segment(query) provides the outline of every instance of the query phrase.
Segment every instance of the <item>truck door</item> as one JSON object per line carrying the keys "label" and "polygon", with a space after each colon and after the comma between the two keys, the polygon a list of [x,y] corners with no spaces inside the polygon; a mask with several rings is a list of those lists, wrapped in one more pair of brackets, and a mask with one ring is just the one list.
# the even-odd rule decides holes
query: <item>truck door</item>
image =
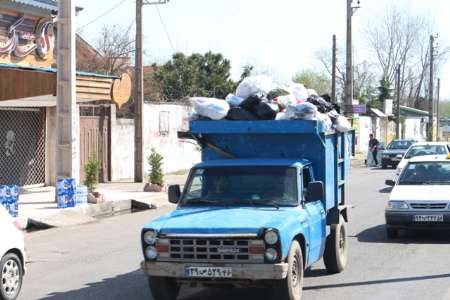
{"label": "truck door", "polygon": [[[312,263],[320,259],[323,253],[325,240],[325,233],[326,215],[324,207],[322,201],[306,202],[308,201],[304,198],[305,204],[305,210],[307,211],[309,220],[309,230],[310,238],[309,245],[308,262]],[[303,196],[305,197],[308,185],[313,180],[313,176],[312,171],[309,166],[303,169]]]}

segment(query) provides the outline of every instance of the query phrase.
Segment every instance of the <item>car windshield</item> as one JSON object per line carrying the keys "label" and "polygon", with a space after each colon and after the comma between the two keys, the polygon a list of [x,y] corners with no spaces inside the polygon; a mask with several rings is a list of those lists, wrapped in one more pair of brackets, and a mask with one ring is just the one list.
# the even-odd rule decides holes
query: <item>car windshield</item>
{"label": "car windshield", "polygon": [[442,145],[415,145],[417,146],[412,146],[408,151],[405,156],[405,158],[409,159],[416,156],[431,155],[447,155],[446,146]]}
{"label": "car windshield", "polygon": [[448,162],[418,162],[410,163],[406,166],[399,179],[398,185],[411,185],[434,184],[439,184],[450,185],[450,161]]}
{"label": "car windshield", "polygon": [[387,149],[394,150],[405,150],[409,148],[413,143],[413,141],[409,140],[394,140],[396,141],[392,141],[388,146]]}
{"label": "car windshield", "polygon": [[182,205],[193,205],[206,203],[210,205],[257,205],[280,206],[295,206],[298,204],[297,185],[297,172],[296,168],[288,167],[250,167],[216,167],[195,169],[191,175],[181,202]]}

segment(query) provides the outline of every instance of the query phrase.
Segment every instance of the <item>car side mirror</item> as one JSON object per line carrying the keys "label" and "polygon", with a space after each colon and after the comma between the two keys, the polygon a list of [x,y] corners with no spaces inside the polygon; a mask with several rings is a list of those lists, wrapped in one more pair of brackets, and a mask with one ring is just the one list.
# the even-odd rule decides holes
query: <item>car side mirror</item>
{"label": "car side mirror", "polygon": [[305,197],[306,201],[309,202],[313,202],[317,201],[322,200],[325,198],[324,187],[324,185],[322,181],[314,181],[316,182],[311,182],[308,184],[307,191]]}
{"label": "car side mirror", "polygon": [[387,186],[393,186],[391,187],[395,186],[395,181],[393,180],[386,180],[385,183]]}
{"label": "car side mirror", "polygon": [[176,204],[178,203],[180,199],[181,193],[180,185],[170,185],[168,189],[168,194],[169,202],[172,203]]}

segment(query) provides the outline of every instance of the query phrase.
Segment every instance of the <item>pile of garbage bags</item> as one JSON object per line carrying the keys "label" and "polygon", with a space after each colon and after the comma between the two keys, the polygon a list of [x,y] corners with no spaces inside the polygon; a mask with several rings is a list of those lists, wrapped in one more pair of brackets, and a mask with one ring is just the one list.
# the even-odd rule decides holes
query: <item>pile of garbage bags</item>
{"label": "pile of garbage bags", "polygon": [[192,119],[231,120],[316,120],[322,123],[327,130],[335,129],[344,132],[350,130],[351,126],[347,119],[341,115],[339,107],[331,102],[331,98],[327,95],[319,96],[315,90],[307,89],[304,85],[297,83],[291,83],[287,86],[275,87],[270,77],[266,76],[251,76],[245,78],[238,86],[235,94],[229,94],[225,100],[213,98],[197,97],[189,98],[195,112],[191,117]]}

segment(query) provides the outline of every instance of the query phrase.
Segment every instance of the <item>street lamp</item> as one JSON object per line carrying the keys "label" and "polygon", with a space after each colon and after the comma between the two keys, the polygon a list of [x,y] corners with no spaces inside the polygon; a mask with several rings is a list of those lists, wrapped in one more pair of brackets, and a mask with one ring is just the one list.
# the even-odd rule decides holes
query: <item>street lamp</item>
{"label": "street lamp", "polygon": [[353,115],[353,74],[352,51],[352,17],[356,11],[360,8],[360,0],[358,0],[356,5],[353,5],[353,0],[347,0],[347,38],[346,43],[347,41],[346,48],[346,71],[345,94],[345,114],[349,117]]}

